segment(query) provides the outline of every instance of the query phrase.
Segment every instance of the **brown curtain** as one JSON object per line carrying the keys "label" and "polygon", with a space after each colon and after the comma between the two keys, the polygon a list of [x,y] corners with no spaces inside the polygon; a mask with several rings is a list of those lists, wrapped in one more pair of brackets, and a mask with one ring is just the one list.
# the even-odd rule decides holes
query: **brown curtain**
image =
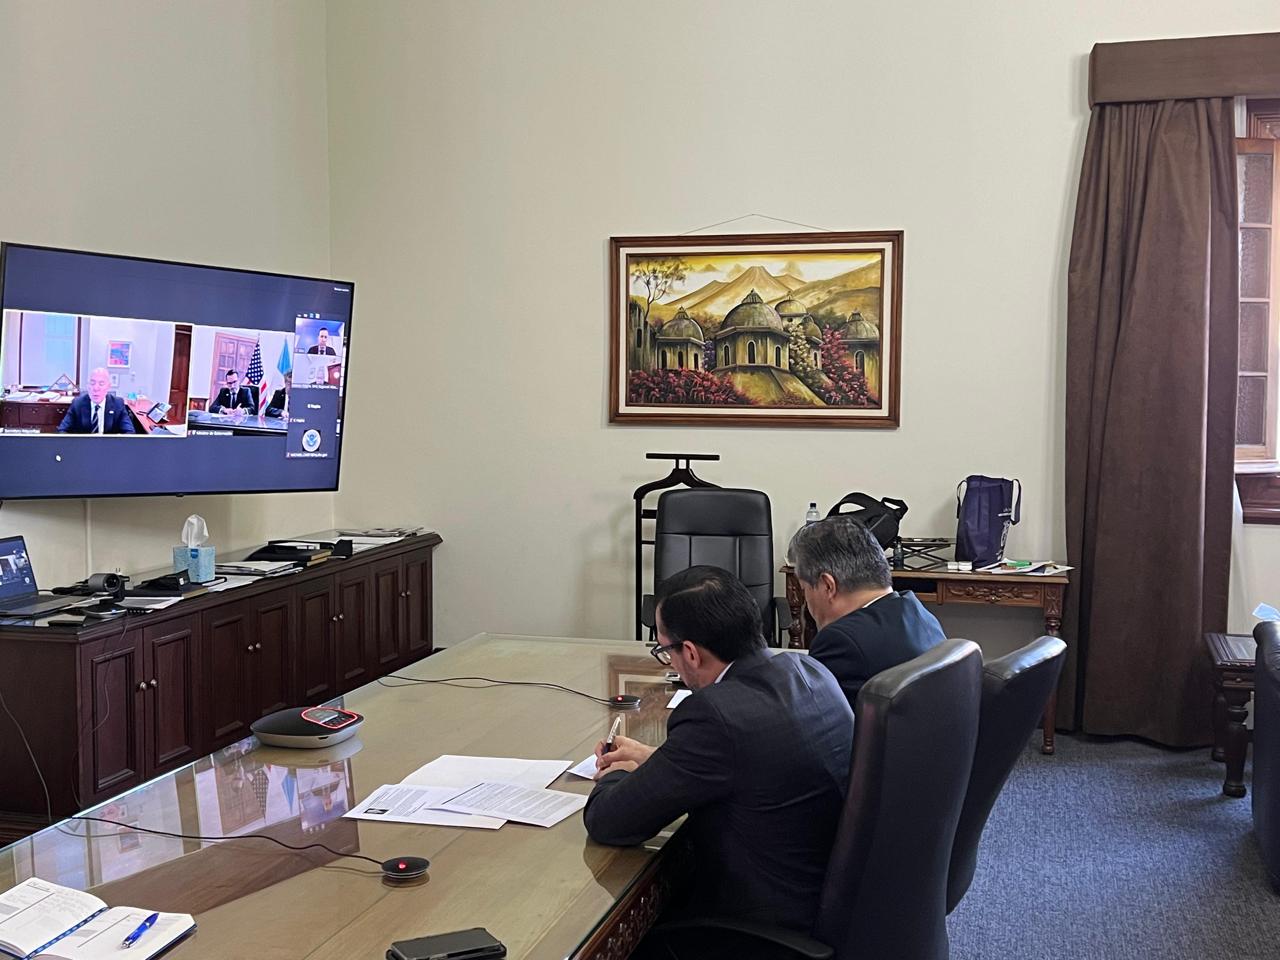
{"label": "brown curtain", "polygon": [[1059,723],[1097,734],[1132,734],[1177,747],[1210,743],[1212,682],[1202,634],[1226,629],[1234,448],[1237,330],[1236,188],[1232,104],[1228,98],[1097,105],[1093,108],[1080,181],[1068,278],[1066,497],[1068,556],[1075,568],[1064,620],[1071,651],[1059,700]]}

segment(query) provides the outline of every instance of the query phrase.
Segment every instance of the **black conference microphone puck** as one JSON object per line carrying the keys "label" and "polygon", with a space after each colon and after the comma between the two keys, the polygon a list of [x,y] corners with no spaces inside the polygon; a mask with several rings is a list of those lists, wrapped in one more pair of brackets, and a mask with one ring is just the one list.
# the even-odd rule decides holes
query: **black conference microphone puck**
{"label": "black conference microphone puck", "polygon": [[612,709],[630,709],[639,708],[641,701],[640,697],[633,695],[620,694],[609,698],[609,704]]}
{"label": "black conference microphone puck", "polygon": [[393,858],[385,861],[381,865],[384,877],[389,882],[402,882],[417,879],[425,875],[429,866],[429,862],[426,858],[411,856]]}

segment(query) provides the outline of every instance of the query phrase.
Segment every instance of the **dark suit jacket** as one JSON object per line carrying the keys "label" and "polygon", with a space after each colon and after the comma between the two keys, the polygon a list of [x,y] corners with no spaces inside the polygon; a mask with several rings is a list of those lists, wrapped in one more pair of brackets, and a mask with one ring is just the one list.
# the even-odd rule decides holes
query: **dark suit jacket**
{"label": "dark suit jacket", "polygon": [[270,417],[281,417],[284,411],[286,396],[286,391],[282,388],[274,391],[265,409],[265,414]]}
{"label": "dark suit jacket", "polygon": [[[109,434],[132,434],[136,433],[132,417],[122,399],[110,393],[102,400],[104,433]],[[93,432],[92,425],[92,401],[87,393],[81,393],[72,402],[67,412],[57,428],[58,432],[82,434]]]}
{"label": "dark suit jacket", "polygon": [[322,351],[318,344],[310,347],[307,351],[308,354],[315,355],[320,354],[336,356],[336,352],[332,346],[325,346]]}
{"label": "dark suit jacket", "polygon": [[840,683],[851,707],[855,707],[859,689],[871,676],[915,658],[947,637],[935,616],[925,608],[910,590],[888,594],[868,606],[841,617],[819,631],[810,645],[809,655],[827,667]]}
{"label": "dark suit jacket", "polygon": [[252,394],[247,386],[240,386],[237,390],[235,400],[232,400],[230,388],[225,387],[221,388],[217,396],[208,409],[210,413],[218,413],[225,409],[243,408],[251,412],[256,412]]}
{"label": "dark suit jacket", "polygon": [[682,814],[690,814],[681,832],[693,841],[696,878],[678,912],[689,915],[749,918],[808,932],[815,920],[820,891],[847,784],[852,746],[853,716],[836,682],[824,667],[802,654],[757,652],[735,662],[721,681],[687,697],[669,716],[667,741],[633,773],[619,771],[605,775],[592,791],[583,815],[590,837],[597,842],[620,845],[641,844]]}

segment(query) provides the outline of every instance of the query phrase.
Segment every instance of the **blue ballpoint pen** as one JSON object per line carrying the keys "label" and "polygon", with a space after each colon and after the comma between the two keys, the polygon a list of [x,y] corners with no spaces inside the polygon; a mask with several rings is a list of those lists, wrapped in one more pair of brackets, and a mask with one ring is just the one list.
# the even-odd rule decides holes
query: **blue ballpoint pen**
{"label": "blue ballpoint pen", "polygon": [[122,941],[121,948],[127,948],[132,946],[156,921],[159,915],[158,913],[152,913],[131,933]]}

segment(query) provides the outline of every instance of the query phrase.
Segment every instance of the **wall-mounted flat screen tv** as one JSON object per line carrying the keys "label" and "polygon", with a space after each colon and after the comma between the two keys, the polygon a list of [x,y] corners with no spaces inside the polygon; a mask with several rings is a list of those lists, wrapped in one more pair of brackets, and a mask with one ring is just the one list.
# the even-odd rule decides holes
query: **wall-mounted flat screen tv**
{"label": "wall-mounted flat screen tv", "polygon": [[355,285],[346,282],[49,248],[0,243],[0,499],[337,490]]}

